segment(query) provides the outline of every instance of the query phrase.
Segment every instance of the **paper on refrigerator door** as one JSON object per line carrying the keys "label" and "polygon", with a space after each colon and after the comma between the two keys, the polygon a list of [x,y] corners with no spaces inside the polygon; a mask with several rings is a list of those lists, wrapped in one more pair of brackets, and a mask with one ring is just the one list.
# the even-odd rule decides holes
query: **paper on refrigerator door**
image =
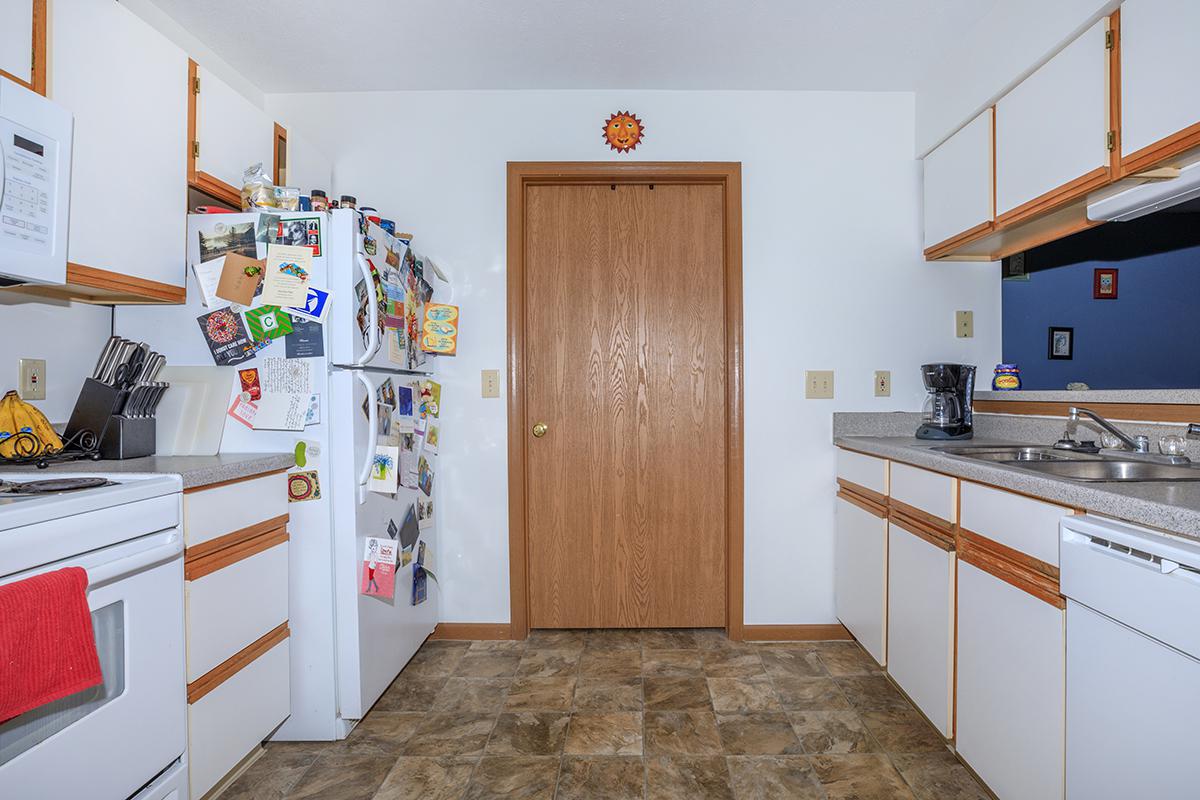
{"label": "paper on refrigerator door", "polygon": [[253,419],[253,429],[258,430],[278,430],[299,431],[303,430],[309,406],[310,394],[264,394],[257,404],[257,410]]}
{"label": "paper on refrigerator door", "polygon": [[266,268],[261,302],[268,305],[305,307],[307,302],[308,286],[312,270],[312,252],[308,247],[271,244],[267,249]]}

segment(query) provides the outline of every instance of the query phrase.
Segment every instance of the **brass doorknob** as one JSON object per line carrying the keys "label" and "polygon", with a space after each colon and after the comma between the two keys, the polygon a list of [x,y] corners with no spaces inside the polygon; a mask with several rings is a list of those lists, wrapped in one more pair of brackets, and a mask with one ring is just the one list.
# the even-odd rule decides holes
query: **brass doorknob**
{"label": "brass doorknob", "polygon": [[542,421],[537,423],[532,426],[532,433],[535,438],[542,438],[548,431],[548,425]]}

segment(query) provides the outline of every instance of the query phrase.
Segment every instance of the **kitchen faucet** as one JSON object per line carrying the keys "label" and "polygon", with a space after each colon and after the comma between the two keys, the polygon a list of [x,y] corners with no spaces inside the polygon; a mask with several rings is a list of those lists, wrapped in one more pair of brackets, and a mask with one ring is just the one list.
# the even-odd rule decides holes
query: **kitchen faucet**
{"label": "kitchen faucet", "polygon": [[1068,418],[1071,423],[1079,422],[1080,417],[1086,417],[1092,420],[1103,429],[1118,439],[1129,450],[1140,453],[1149,453],[1149,439],[1145,436],[1139,436],[1132,438],[1120,430],[1098,413],[1086,408],[1070,406],[1068,413]]}

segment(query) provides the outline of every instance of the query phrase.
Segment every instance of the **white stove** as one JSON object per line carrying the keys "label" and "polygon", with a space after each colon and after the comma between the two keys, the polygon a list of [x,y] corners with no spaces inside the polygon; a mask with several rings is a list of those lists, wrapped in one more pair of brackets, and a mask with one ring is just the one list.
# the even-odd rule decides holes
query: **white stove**
{"label": "white stove", "polygon": [[88,573],[88,600],[104,683],[27,712],[0,724],[0,794],[34,800],[80,797],[147,800],[186,796],[186,693],[184,659],[182,503],[182,485],[179,476],[134,473],[105,475],[61,472],[0,472],[0,585],[67,567],[81,567]]}

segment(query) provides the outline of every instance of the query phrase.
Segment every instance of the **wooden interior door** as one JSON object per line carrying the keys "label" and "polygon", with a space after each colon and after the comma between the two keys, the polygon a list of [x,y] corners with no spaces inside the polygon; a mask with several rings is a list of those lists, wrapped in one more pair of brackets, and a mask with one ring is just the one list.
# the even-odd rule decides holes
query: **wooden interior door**
{"label": "wooden interior door", "polygon": [[[723,627],[726,623],[727,386],[725,336],[724,196],[722,186],[710,184],[531,185],[525,192],[525,392],[527,572],[530,627]],[[532,434],[538,422],[548,427],[539,439]]]}

